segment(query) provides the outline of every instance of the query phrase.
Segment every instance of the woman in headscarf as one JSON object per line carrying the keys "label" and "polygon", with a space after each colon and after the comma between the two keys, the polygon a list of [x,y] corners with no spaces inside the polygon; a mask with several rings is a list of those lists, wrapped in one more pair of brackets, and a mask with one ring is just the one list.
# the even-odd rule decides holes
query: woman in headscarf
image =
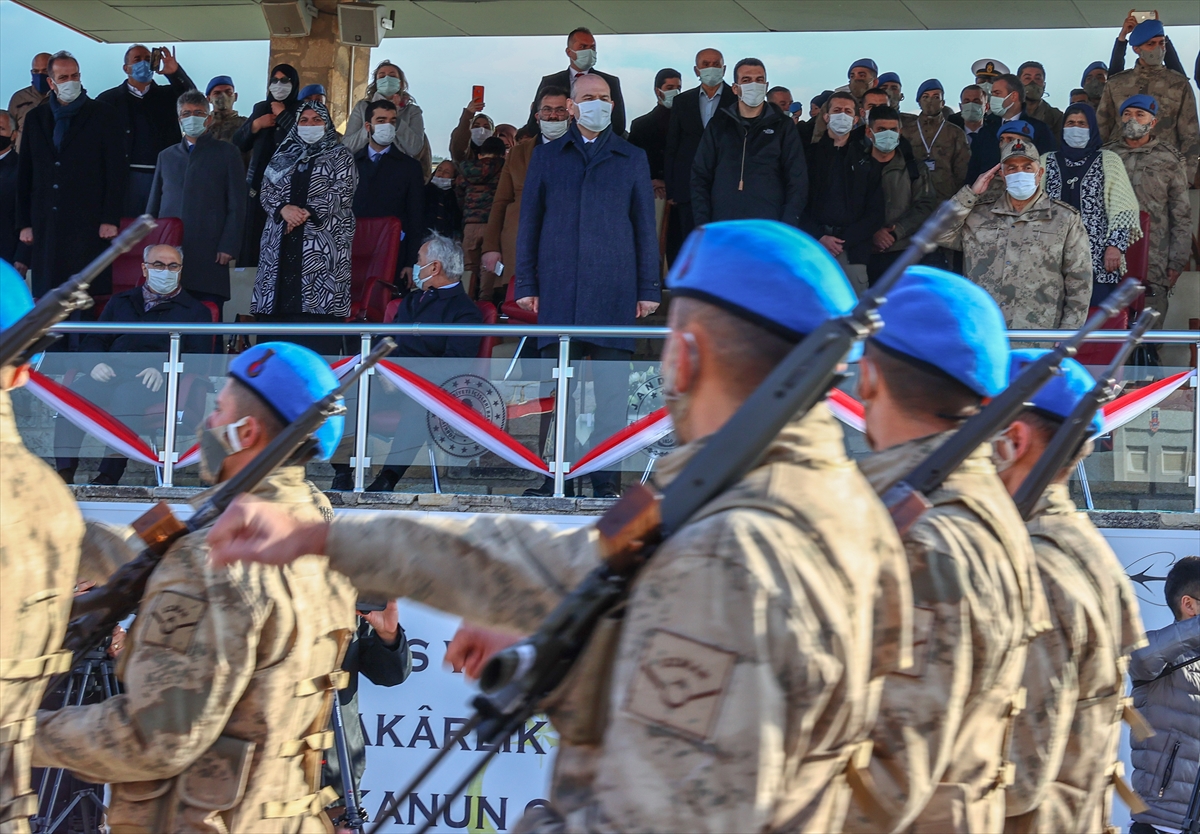
{"label": "woman in headscarf", "polygon": [[369,102],[388,99],[397,107],[396,134],[392,144],[399,150],[420,162],[427,183],[430,176],[432,161],[431,147],[425,134],[422,110],[408,91],[407,80],[402,70],[390,61],[384,60],[376,67],[366,91],[366,97],[356,103],[348,119],[344,143],[352,152],[357,152],[368,144],[368,134],[364,125],[366,108]]}
{"label": "woman in headscarf", "polygon": [[260,203],[259,196],[264,171],[280,143],[285,139],[295,122],[295,110],[300,87],[298,71],[286,63],[274,66],[269,80],[266,99],[255,104],[249,117],[230,140],[245,154],[250,154],[247,169],[248,200],[241,253],[237,260],[238,267],[253,267],[259,264],[259,245],[267,218]]}
{"label": "woman in headscarf", "polygon": [[1124,253],[1141,235],[1138,203],[1120,156],[1103,149],[1095,111],[1088,103],[1076,103],[1066,109],[1063,124],[1063,141],[1059,150],[1042,156],[1045,173],[1045,190],[1050,197],[1068,203],[1079,211],[1091,246],[1093,269],[1093,289],[1090,305],[1097,306],[1115,289],[1125,271]]}
{"label": "woman in headscarf", "polygon": [[[261,254],[251,307],[258,320],[268,322],[336,323],[344,321],[350,310],[351,247],[355,226],[352,204],[359,177],[352,153],[342,145],[324,104],[306,100],[297,105],[295,123],[263,172],[260,202],[268,217],[261,241]],[[326,356],[341,354],[340,336],[295,336],[287,338]]]}

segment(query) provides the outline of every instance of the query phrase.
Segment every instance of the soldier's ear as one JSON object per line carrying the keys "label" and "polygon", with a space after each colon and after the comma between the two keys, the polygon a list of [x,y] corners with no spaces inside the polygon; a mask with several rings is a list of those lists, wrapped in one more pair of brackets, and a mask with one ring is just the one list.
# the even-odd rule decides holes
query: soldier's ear
{"label": "soldier's ear", "polygon": [[863,356],[859,363],[859,371],[856,386],[856,394],[858,399],[864,403],[877,397],[880,389],[878,368],[870,358]]}

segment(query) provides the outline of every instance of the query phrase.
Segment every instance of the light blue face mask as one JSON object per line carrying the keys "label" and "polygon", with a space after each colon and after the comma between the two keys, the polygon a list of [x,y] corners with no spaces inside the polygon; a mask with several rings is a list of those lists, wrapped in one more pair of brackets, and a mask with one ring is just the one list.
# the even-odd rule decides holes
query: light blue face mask
{"label": "light blue face mask", "polygon": [[180,121],[182,131],[187,137],[196,138],[205,133],[207,117],[204,116],[193,115],[182,117]]}
{"label": "light blue face mask", "polygon": [[412,278],[414,285],[417,290],[423,290],[425,286],[431,278],[432,276],[422,279],[420,274],[424,266],[429,266],[429,263],[423,266],[418,263],[413,265]]}
{"label": "light blue face mask", "polygon": [[984,119],[983,104],[972,102],[964,102],[961,107],[961,114],[965,122],[975,123],[980,122]]}
{"label": "light blue face mask", "polygon": [[387,98],[400,92],[401,83],[399,78],[387,75],[376,79],[376,91]]}
{"label": "light blue face mask", "polygon": [[1006,188],[1010,196],[1018,200],[1026,200],[1033,196],[1037,188],[1037,179],[1035,174],[1030,172],[1017,172],[1005,175]]}
{"label": "light blue face mask", "polygon": [[710,88],[715,87],[721,83],[725,71],[725,67],[707,67],[699,69],[699,77],[702,84]]}
{"label": "light blue face mask", "polygon": [[141,83],[147,83],[151,81],[153,77],[153,72],[149,61],[144,60],[134,63],[130,69],[130,77],[135,81]]}
{"label": "light blue face mask", "polygon": [[884,154],[895,150],[898,146],[900,136],[898,132],[893,130],[881,130],[873,133],[872,141],[875,147]]}
{"label": "light blue face mask", "polygon": [[1007,97],[1005,97],[990,95],[989,98],[990,111],[993,115],[1002,116],[1006,113],[1007,107],[1005,103]]}
{"label": "light blue face mask", "polygon": [[1064,142],[1069,146],[1076,149],[1082,149],[1086,147],[1090,139],[1091,133],[1089,128],[1073,126],[1063,128],[1063,134]]}

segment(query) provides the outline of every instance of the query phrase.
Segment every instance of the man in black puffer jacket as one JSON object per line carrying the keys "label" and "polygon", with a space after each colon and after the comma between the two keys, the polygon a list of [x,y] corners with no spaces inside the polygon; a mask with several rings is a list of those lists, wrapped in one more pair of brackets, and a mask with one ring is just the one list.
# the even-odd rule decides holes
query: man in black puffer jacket
{"label": "man in black puffer jacket", "polygon": [[695,225],[722,220],[745,219],[771,219],[798,227],[808,198],[808,174],[801,137],[789,117],[776,106],[765,101],[767,86],[765,67],[759,59],[745,58],[736,65],[733,91],[740,99],[734,104],[718,110],[703,134],[692,166],[692,202]]}

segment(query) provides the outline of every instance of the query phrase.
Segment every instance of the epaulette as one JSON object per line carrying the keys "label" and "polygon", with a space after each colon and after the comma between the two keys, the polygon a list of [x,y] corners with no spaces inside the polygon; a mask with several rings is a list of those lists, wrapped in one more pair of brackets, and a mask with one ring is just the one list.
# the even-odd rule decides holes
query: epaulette
{"label": "epaulette", "polygon": [[1051,198],[1051,202],[1062,208],[1067,209],[1076,214],[1079,214],[1079,210],[1070,204],[1059,199],[1055,198]]}

